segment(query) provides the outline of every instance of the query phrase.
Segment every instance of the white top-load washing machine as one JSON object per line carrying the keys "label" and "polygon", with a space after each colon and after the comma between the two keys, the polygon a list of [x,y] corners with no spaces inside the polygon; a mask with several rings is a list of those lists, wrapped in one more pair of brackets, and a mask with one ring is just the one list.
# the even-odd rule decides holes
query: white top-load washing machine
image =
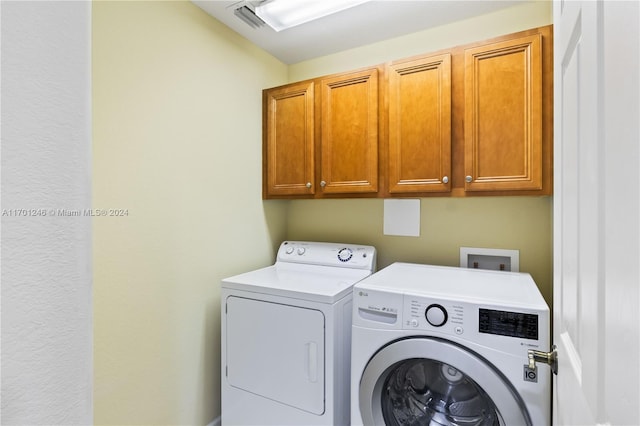
{"label": "white top-load washing machine", "polygon": [[549,425],[551,416],[551,369],[543,367],[529,369],[527,349],[550,351],[549,310],[530,274],[400,263],[395,263],[358,283],[354,288],[352,346],[352,425],[410,426],[415,425]]}
{"label": "white top-load washing machine", "polygon": [[221,320],[222,414],[222,425],[349,425],[350,352],[353,285],[373,272],[376,264],[376,252],[373,246],[311,242],[288,241],[281,244],[274,265],[223,280],[221,292],[222,316]]}

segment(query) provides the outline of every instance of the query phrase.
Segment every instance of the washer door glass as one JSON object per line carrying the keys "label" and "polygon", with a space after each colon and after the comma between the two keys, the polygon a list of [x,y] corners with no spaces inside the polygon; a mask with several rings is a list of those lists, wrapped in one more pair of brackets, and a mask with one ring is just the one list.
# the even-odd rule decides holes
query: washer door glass
{"label": "washer door glass", "polygon": [[531,425],[530,416],[522,399],[507,378],[487,360],[467,348],[447,340],[429,337],[416,337],[393,342],[379,350],[369,361],[363,372],[360,383],[359,402],[363,425],[408,426],[458,426]]}
{"label": "washer door glass", "polygon": [[471,378],[451,365],[430,359],[412,359],[397,363],[391,369],[383,386],[381,406],[383,418],[386,425],[392,426],[425,425],[463,425],[486,426],[501,425],[500,415],[495,404],[483,389]]}

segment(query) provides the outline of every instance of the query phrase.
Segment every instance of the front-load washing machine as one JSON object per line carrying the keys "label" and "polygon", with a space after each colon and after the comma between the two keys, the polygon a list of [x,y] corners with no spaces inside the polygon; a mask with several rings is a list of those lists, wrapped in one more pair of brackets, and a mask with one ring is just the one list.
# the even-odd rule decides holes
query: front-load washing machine
{"label": "front-load washing machine", "polygon": [[373,272],[376,264],[375,247],[345,244],[288,241],[281,244],[275,264],[261,269],[224,279],[221,290],[221,309],[222,425],[349,425],[350,352],[353,285]]}
{"label": "front-load washing machine", "polygon": [[551,370],[544,367],[530,369],[528,363],[528,349],[550,351],[550,337],[549,310],[530,274],[401,263],[395,263],[363,280],[354,287],[352,345],[351,417],[352,425],[412,426],[417,425],[549,425],[551,416]]}

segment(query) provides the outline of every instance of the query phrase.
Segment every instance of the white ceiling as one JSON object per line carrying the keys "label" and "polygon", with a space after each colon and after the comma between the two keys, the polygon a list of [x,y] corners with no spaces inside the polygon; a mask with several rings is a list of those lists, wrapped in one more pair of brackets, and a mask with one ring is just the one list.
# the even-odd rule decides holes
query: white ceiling
{"label": "white ceiling", "polygon": [[192,0],[193,3],[235,31],[287,64],[291,64],[387,39],[419,31],[491,12],[530,1],[528,0],[491,0],[375,0],[327,17],[279,32],[276,32],[266,25],[257,29],[250,26],[234,15],[234,5],[243,5],[245,1],[199,0]]}

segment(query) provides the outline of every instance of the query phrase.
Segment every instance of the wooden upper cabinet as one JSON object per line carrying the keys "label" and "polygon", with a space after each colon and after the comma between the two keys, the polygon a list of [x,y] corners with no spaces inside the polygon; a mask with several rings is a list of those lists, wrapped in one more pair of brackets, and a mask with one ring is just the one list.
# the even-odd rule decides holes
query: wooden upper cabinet
{"label": "wooden upper cabinet", "polygon": [[542,73],[542,35],[537,34],[465,49],[465,80],[464,151],[465,191],[488,191],[541,190],[543,186],[543,143],[542,98],[543,94]]}
{"label": "wooden upper cabinet", "polygon": [[321,77],[263,90],[263,198],[304,198],[438,196],[452,197],[518,195],[549,195],[553,193],[553,27],[549,25],[462,46],[353,71]]}
{"label": "wooden upper cabinet", "polygon": [[362,71],[331,76],[320,80],[321,99],[320,106],[320,142],[318,147],[320,162],[319,191],[323,194],[364,193],[377,193],[378,189],[378,68],[373,68]]}
{"label": "wooden upper cabinet", "polygon": [[303,82],[272,89],[268,89],[263,92],[263,108],[265,116],[263,130],[263,196],[267,198],[274,196],[313,195],[315,191],[314,178],[314,82]]}
{"label": "wooden upper cabinet", "polygon": [[450,190],[451,180],[451,54],[443,54],[410,60],[395,62],[388,66],[388,109],[387,187],[389,194],[429,192],[446,192]]}

